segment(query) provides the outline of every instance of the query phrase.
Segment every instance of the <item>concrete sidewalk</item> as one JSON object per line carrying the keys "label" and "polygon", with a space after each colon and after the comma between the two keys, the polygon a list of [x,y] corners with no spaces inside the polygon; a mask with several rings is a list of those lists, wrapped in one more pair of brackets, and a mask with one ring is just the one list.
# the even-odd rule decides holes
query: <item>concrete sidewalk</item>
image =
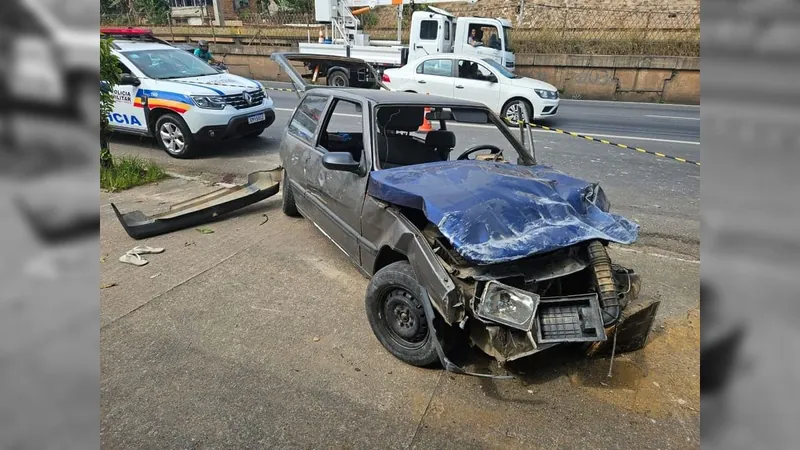
{"label": "concrete sidewalk", "polygon": [[[101,314],[101,440],[103,448],[340,448],[661,448],[699,448],[699,321],[695,313],[698,265],[665,255],[653,256],[641,249],[611,255],[643,272],[645,293],[670,297],[662,309],[665,325],[646,350],[614,360],[614,378],[607,380],[608,361],[579,359],[565,352],[544,352],[524,362],[525,380],[496,382],[411,367],[390,356],[375,339],[365,317],[363,304],[367,281],[308,220],[286,218],[280,211],[280,194],[204,227],[215,231],[207,235],[192,228],[138,242],[127,236],[108,205],[112,201],[124,212],[139,208],[146,214],[214,188],[191,180],[169,179],[159,183],[101,197],[101,286]],[[116,258],[140,243],[167,248],[163,254],[144,256],[150,264],[140,267],[119,263]]]}

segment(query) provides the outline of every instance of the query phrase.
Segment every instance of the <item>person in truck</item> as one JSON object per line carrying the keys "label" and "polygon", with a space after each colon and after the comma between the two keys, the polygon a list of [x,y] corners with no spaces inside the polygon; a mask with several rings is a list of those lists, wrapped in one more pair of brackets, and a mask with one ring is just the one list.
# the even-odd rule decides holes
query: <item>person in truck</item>
{"label": "person in truck", "polygon": [[211,63],[214,62],[214,59],[211,52],[210,53],[208,42],[204,40],[200,40],[198,44],[198,48],[194,50],[194,55],[207,63]]}
{"label": "person in truck", "polygon": [[482,37],[483,31],[477,28],[472,28],[469,36],[468,41],[469,45],[475,47],[479,46],[483,46]]}

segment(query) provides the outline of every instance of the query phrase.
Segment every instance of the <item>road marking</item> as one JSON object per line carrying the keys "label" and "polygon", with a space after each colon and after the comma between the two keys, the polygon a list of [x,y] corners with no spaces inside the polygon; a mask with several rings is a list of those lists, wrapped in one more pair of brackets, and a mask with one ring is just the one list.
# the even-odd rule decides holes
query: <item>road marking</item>
{"label": "road marking", "polygon": [[694,120],[698,121],[701,119],[699,118],[680,116],[674,116],[654,115],[646,115],[643,117],[658,118],[674,119],[689,120]]}
{"label": "road marking", "polygon": [[[700,145],[700,142],[693,141],[673,140],[668,139],[652,138],[633,136],[610,135],[602,134],[596,134],[592,133],[591,136],[615,139],[623,139],[655,142],[690,145]],[[488,125],[472,124],[452,123],[449,125],[463,127],[486,128],[495,128],[494,126]],[[357,114],[336,113],[335,115],[338,115],[348,117],[363,117]],[[288,108],[273,108],[278,111],[294,112],[296,109]],[[548,133],[553,134],[553,132],[548,130],[531,130],[536,133]],[[573,133],[585,135],[590,133]],[[517,129],[511,129],[515,131]]]}

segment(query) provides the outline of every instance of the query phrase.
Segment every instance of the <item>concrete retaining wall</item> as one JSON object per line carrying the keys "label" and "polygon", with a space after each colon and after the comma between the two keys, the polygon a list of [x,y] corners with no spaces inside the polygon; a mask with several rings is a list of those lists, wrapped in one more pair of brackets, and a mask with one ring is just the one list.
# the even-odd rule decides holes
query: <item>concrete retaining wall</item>
{"label": "concrete retaining wall", "polygon": [[[700,104],[700,58],[675,57],[526,54],[517,54],[517,72],[521,75],[539,79],[552,84],[562,91],[562,98],[597,100],[608,100],[694,104]],[[211,49],[217,58],[222,58],[233,73],[260,80],[288,81],[287,77],[279,72],[277,65],[268,58],[273,51],[294,51],[289,47],[275,47],[260,45],[247,45],[235,43],[211,43]]]}

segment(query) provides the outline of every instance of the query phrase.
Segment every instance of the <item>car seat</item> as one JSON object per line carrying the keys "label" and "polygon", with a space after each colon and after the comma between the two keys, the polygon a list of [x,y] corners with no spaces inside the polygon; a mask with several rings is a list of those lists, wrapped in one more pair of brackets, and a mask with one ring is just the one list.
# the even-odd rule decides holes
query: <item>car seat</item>
{"label": "car seat", "polygon": [[383,107],[378,109],[377,118],[379,132],[377,138],[379,165],[382,169],[444,160],[440,153],[420,139],[408,134],[397,134],[416,132],[423,123],[425,111],[423,107],[413,106],[407,107]]}
{"label": "car seat", "polygon": [[448,159],[449,155],[456,146],[456,138],[454,132],[447,130],[435,130],[427,133],[425,141],[426,145],[440,155],[441,160],[445,161]]}

